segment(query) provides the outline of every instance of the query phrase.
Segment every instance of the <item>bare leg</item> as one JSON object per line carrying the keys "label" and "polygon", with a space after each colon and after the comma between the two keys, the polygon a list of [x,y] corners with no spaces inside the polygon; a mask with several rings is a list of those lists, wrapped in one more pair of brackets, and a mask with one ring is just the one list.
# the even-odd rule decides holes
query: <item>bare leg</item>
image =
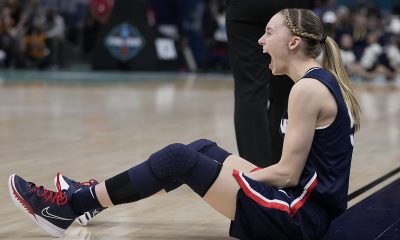
{"label": "bare leg", "polygon": [[242,172],[249,172],[257,167],[257,166],[240,157],[236,155],[230,155],[224,162],[223,166],[220,173],[218,177],[214,183],[210,188],[206,194],[203,199],[211,206],[216,210],[228,218],[234,220],[236,209],[236,199],[237,193],[240,187],[235,179],[232,174],[234,168]]}
{"label": "bare leg", "polygon": [[224,165],[221,170],[220,174],[214,183],[210,188],[206,194],[203,199],[212,207],[223,215],[232,220],[234,219],[236,210],[236,199],[237,193],[240,187],[232,175],[233,169],[229,167]]}
{"label": "bare leg", "polygon": [[258,167],[257,166],[242,158],[236,155],[231,155],[223,162],[224,166],[228,166],[234,169],[236,169],[242,172],[249,172],[254,169]]}

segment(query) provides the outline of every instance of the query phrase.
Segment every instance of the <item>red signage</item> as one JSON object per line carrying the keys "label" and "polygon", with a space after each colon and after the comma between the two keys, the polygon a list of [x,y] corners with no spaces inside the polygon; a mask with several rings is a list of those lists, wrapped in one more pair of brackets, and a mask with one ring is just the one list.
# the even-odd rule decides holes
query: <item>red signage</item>
{"label": "red signage", "polygon": [[109,16],[110,16],[113,9],[114,4],[114,0],[91,0],[90,5],[90,10],[93,17],[97,20],[104,23],[105,22],[106,22]]}

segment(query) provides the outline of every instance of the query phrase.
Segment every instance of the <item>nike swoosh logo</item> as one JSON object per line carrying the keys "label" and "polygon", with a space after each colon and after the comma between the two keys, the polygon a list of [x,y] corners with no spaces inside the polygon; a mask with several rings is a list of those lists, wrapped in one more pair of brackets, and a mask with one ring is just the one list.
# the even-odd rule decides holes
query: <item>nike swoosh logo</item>
{"label": "nike swoosh logo", "polygon": [[99,211],[96,209],[95,209],[92,214],[93,216],[93,217],[99,213],[101,211]]}
{"label": "nike swoosh logo", "polygon": [[91,194],[94,200],[95,199],[96,199],[94,195],[92,190],[93,186],[92,185],[89,189]]}
{"label": "nike swoosh logo", "polygon": [[81,190],[83,189],[81,188],[80,188],[74,192],[76,193]]}
{"label": "nike swoosh logo", "polygon": [[60,220],[64,220],[73,221],[74,219],[63,218],[55,215],[48,212],[48,210],[50,207],[50,206],[43,209],[42,210],[41,212],[42,216],[49,218],[57,219]]}
{"label": "nike swoosh logo", "polygon": [[282,192],[283,193],[289,198],[291,197],[283,190],[279,189],[278,191]]}

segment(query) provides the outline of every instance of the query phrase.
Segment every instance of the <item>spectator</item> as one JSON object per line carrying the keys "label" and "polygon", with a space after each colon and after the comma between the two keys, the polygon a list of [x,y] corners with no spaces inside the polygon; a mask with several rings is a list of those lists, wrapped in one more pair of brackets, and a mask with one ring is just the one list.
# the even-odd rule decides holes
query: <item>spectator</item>
{"label": "spectator", "polygon": [[336,35],[337,27],[336,23],[337,19],[336,13],[334,11],[328,10],[330,11],[327,11],[323,14],[322,19],[324,26],[325,30],[325,34],[326,34],[329,36],[335,37]]}
{"label": "spectator", "polygon": [[210,0],[207,5],[203,19],[203,33],[205,45],[205,69],[209,71],[225,71],[229,70],[229,63],[227,49],[227,39],[225,19],[225,1],[219,0]]}
{"label": "spectator", "polygon": [[[352,13],[348,7],[344,6],[339,6],[337,10],[336,11],[337,20],[336,21],[336,27],[335,36],[333,36],[338,43],[342,42],[341,41],[342,34],[346,34],[350,36],[350,38],[352,37],[353,25],[353,17]],[[353,44],[352,42],[353,46],[354,48],[354,42]]]}
{"label": "spectator", "polygon": [[372,31],[367,36],[367,46],[364,51],[360,60],[361,66],[370,74],[366,76],[369,80],[373,78],[375,82],[383,83],[386,78],[390,78],[392,74],[388,66],[381,61],[385,58],[384,54],[383,49],[379,42],[380,33],[377,31]]}
{"label": "spectator", "polygon": [[57,13],[54,9],[49,9],[46,13],[46,23],[45,21],[46,27],[46,42],[50,50],[49,63],[51,66],[57,68],[63,66],[63,58],[64,38],[65,26],[63,17]]}
{"label": "spectator", "polygon": [[351,72],[352,67],[355,63],[356,65],[356,58],[352,48],[353,46],[353,40],[349,34],[344,34],[341,36],[340,43],[340,50],[343,63],[346,68],[347,72]]}
{"label": "spectator", "polygon": [[60,10],[61,14],[64,18],[65,24],[65,41],[74,45],[78,47],[83,45],[84,38],[84,34],[86,34],[85,29],[85,23],[86,19],[90,17],[89,10],[89,0],[61,0],[60,6]]}
{"label": "spectator", "polygon": [[350,77],[354,80],[362,81],[362,79],[368,78],[369,75],[367,71],[363,69],[363,68],[358,62],[354,53],[353,48],[353,40],[350,34],[343,34],[340,39],[340,49],[342,60],[346,70]]}
{"label": "spectator", "polygon": [[362,56],[360,60],[360,64],[367,70],[369,71],[373,71],[379,64],[378,60],[379,60],[380,55],[383,53],[383,49],[381,45],[380,45],[378,41],[379,39],[379,33],[377,32],[372,32],[367,35],[367,45],[363,52]]}
{"label": "spectator", "polygon": [[8,7],[6,7],[2,9],[0,17],[0,48],[1,56],[0,61],[2,66],[3,64],[6,68],[10,66],[13,54],[12,55],[13,41],[13,28],[14,22],[10,15],[11,11]]}
{"label": "spectator", "polygon": [[202,24],[206,6],[205,0],[150,0],[150,5],[155,14],[156,24],[160,32],[164,33],[168,36],[173,37],[178,34],[182,40],[183,47],[187,46],[190,48],[195,64],[191,70],[204,69],[204,52],[205,48],[203,38],[203,28]]}
{"label": "spectator", "polygon": [[5,4],[0,13],[0,49],[2,49],[3,53],[4,66],[8,68],[13,66],[19,67],[23,65],[22,46],[23,27],[20,15],[22,11],[20,7],[19,1],[9,0]]}
{"label": "spectator", "polygon": [[396,78],[396,80],[399,79],[400,69],[400,57],[399,40],[399,36],[397,35],[391,34],[390,33],[388,42],[385,48],[385,56],[387,60],[387,66],[390,71],[391,69],[391,74],[388,78],[392,79]]}
{"label": "spectator", "polygon": [[38,67],[42,69],[48,66],[48,57],[50,52],[46,45],[46,35],[44,31],[42,26],[36,23],[29,28],[24,38],[24,45],[25,55],[27,59],[27,66]]}
{"label": "spectator", "polygon": [[351,30],[351,34],[353,39],[354,45],[354,52],[356,56],[357,61],[358,60],[360,59],[365,47],[366,47],[367,25],[368,20],[363,14],[355,12],[353,15],[353,20],[354,24],[352,29]]}

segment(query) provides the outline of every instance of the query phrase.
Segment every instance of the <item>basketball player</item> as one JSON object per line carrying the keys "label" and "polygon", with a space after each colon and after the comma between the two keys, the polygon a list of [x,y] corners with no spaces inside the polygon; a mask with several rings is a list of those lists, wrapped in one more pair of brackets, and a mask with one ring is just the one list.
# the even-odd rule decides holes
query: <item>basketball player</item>
{"label": "basketball player", "polygon": [[[263,51],[271,56],[269,67],[275,75],[286,74],[295,82],[289,97],[288,110],[281,122],[281,131],[284,138],[283,152],[279,162],[269,167],[261,169],[241,158],[227,152],[208,140],[199,140],[187,145],[181,144],[172,144],[151,155],[148,160],[98,184],[92,182],[85,184],[69,181],[67,190],[61,191],[64,179],[58,174],[57,179],[58,192],[53,192],[26,181],[15,174],[9,177],[9,191],[14,203],[30,216],[38,224],[52,236],[61,236],[76,218],[85,212],[140,200],[160,192],[168,192],[185,183],[211,206],[232,221],[229,234],[234,237],[242,239],[320,239],[328,229],[330,222],[346,209],[350,167],[353,148],[353,135],[360,125],[360,109],[350,85],[340,58],[340,53],[333,39],[325,35],[320,19],[311,10],[301,9],[284,9],[273,16],[266,26],[266,32],[259,40]],[[325,52],[322,67],[315,60],[322,48]]]}

